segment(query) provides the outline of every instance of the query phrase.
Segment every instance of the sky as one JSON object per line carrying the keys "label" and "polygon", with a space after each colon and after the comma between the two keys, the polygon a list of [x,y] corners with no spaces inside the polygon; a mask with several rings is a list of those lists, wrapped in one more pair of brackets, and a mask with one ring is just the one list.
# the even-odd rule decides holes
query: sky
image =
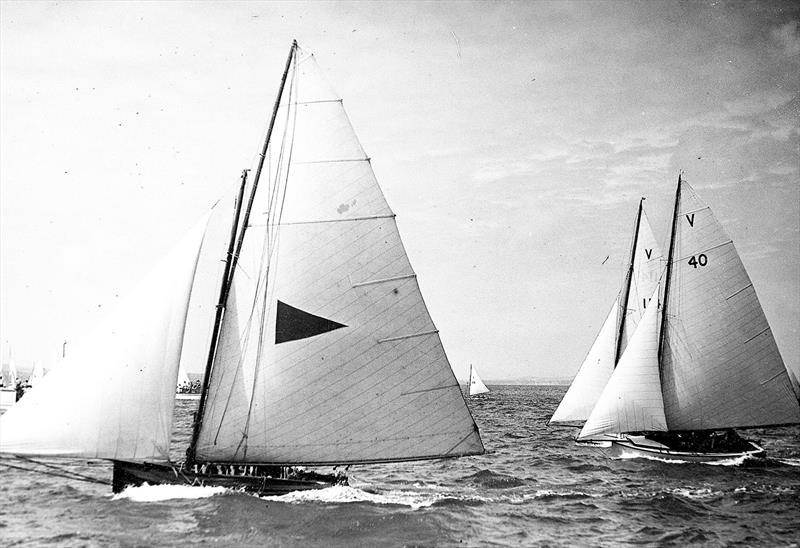
{"label": "sky", "polygon": [[578,369],[620,288],[639,197],[665,250],[675,184],[680,170],[729,232],[750,275],[786,364],[800,373],[800,11],[791,2],[267,2],[4,2],[0,3],[0,335],[22,367],[53,358],[63,343],[93,326],[218,198],[235,190],[242,169],[250,166],[258,153],[291,40],[314,53],[345,106],[398,223],[404,244],[456,375],[466,380],[470,363],[489,381],[572,377]]}

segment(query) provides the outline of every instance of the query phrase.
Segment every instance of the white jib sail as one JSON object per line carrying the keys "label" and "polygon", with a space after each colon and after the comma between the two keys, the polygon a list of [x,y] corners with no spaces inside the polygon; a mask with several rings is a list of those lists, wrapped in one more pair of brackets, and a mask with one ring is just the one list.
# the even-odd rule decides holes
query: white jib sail
{"label": "white jib sail", "polygon": [[608,382],[614,370],[615,364],[615,356],[616,332],[618,320],[619,300],[617,299],[611,309],[586,357],[566,393],[549,422],[555,424],[582,423],[587,419],[604,388]]}
{"label": "white jib sail", "polygon": [[401,243],[395,221],[339,99],[323,81],[314,58],[298,50],[294,73],[289,76],[270,149],[270,183],[260,185],[254,210],[226,306],[196,454],[199,460],[315,464],[388,461],[483,453],[482,443],[420,292],[415,275]]}
{"label": "white jib sail", "polygon": [[470,365],[469,395],[471,396],[485,393],[489,392],[489,390],[479,377],[474,367]]}
{"label": "white jib sail", "polygon": [[658,326],[658,287],[655,288],[640,324],[579,435],[577,439],[589,439],[600,434],[642,431],[667,431],[661,392],[658,362],[659,331]]}
{"label": "white jib sail", "polygon": [[139,458],[166,457],[169,449],[177,372],[189,297],[205,225],[205,219],[174,249],[120,305],[108,320],[87,338],[72,345],[63,365],[47,375],[0,418],[0,452],[24,455],[49,455],[106,458]]}
{"label": "white jib sail", "polygon": [[646,214],[643,209],[639,225],[639,231],[636,241],[636,248],[634,252],[633,270],[630,282],[624,321],[622,325],[622,333],[618,355],[622,355],[635,330],[644,314],[649,299],[658,283],[658,279],[664,267],[662,254],[654,236]]}
{"label": "white jib sail", "polygon": [[800,422],[800,409],[787,371],[751,281],[731,240],[708,207],[699,199],[688,184],[683,183],[680,192],[670,283],[666,306],[664,350],[662,358],[664,404],[670,430],[712,429],[795,423]]}

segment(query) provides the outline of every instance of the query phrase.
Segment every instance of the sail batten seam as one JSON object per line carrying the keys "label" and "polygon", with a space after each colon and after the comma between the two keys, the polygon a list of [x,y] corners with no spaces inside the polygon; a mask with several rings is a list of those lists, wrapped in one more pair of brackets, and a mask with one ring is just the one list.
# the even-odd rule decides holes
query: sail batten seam
{"label": "sail batten seam", "polygon": [[403,275],[385,278],[379,279],[370,280],[351,284],[353,288],[376,284],[393,281],[416,278],[416,273],[411,274]]}
{"label": "sail batten seam", "polygon": [[415,394],[424,393],[441,390],[449,389],[459,386],[457,385],[449,385],[447,386],[443,386],[426,389],[407,392],[402,393],[399,395],[403,396]]}
{"label": "sail batten seam", "polygon": [[382,343],[389,342],[406,339],[435,334],[439,332],[438,329],[412,334],[398,336],[381,339],[377,340],[378,343]]}
{"label": "sail batten seam", "polygon": [[297,161],[293,162],[293,165],[307,165],[314,164],[337,163],[362,162],[370,162],[371,158],[366,156],[362,158],[336,159],[317,160]]}
{"label": "sail batten seam", "polygon": [[707,248],[694,251],[691,255],[681,257],[672,261],[674,265],[675,264],[683,261],[693,256],[713,250],[733,243],[731,239],[721,243]]}
{"label": "sail batten seam", "polygon": [[738,290],[732,294],[724,298],[728,300],[748,289],[753,287],[753,283],[751,283],[747,285]]}
{"label": "sail batten seam", "polygon": [[[372,220],[388,218],[393,218],[397,215],[393,214],[388,214],[369,216],[355,217],[339,219],[326,219],[309,221],[305,221],[283,222],[270,225],[271,226],[287,226],[300,225],[319,224],[341,222]],[[248,227],[262,227],[267,226],[267,223],[257,223],[248,225]]]}
{"label": "sail batten seam", "polygon": [[768,326],[755,335],[752,336],[744,341],[745,344],[755,339],[766,332],[770,330],[770,326]]}

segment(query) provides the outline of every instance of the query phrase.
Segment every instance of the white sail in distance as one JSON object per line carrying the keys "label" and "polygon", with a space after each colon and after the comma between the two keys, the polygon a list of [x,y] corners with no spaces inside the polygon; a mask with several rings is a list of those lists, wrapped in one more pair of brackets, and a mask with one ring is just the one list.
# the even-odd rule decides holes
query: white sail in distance
{"label": "white sail in distance", "polygon": [[76,341],[61,366],[50,372],[0,418],[0,453],[23,455],[74,456],[98,458],[167,458],[171,434],[176,381],[190,292],[205,226],[205,218],[186,237],[117,308],[108,320],[82,341]]}
{"label": "white sail in distance", "polygon": [[7,388],[15,388],[18,379],[18,375],[13,358],[10,344],[4,340],[1,352],[2,356],[0,366],[0,376],[2,374],[3,386]]}
{"label": "white sail in distance", "polygon": [[660,385],[658,358],[659,331],[658,326],[658,286],[648,300],[647,307],[639,325],[611,377],[578,436],[578,440],[585,440],[601,434],[640,431],[667,431]]}
{"label": "white sail in distance", "polygon": [[800,423],[800,408],[789,376],[751,281],[731,240],[706,204],[701,201],[690,186],[684,182],[679,187],[674,224],[674,245],[665,312],[664,339],[661,359],[665,413],[670,430],[693,430]]}
{"label": "white sail in distance", "polygon": [[261,183],[226,306],[195,455],[202,461],[326,464],[394,461],[483,453],[483,445],[421,295],[417,281],[400,240],[395,221],[339,99],[325,83],[313,57],[297,49],[279,111],[269,153],[270,185]]}
{"label": "white sail in distance", "polygon": [[477,373],[474,367],[470,365],[469,393],[470,396],[482,394],[490,392],[489,390],[480,378]]}

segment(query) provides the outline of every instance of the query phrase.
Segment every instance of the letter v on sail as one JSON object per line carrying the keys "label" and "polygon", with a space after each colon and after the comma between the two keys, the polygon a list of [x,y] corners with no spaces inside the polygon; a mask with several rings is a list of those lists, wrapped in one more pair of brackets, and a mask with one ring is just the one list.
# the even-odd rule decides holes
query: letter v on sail
{"label": "letter v on sail", "polygon": [[[52,447],[25,434],[33,418],[24,396],[17,411],[0,418],[0,452],[31,455],[44,454],[93,456],[115,461],[114,490],[142,482],[218,484],[265,493],[324,487],[340,480],[336,476],[300,471],[292,465],[342,465],[441,458],[481,454],[485,449],[426,307],[390,210],[338,97],[325,82],[314,58],[294,44],[290,50],[258,167],[250,183],[244,175],[233,221],[202,393],[186,463],[165,461],[171,427],[172,402],[161,401],[150,410],[158,415],[137,421],[134,430],[120,420],[104,425],[99,417],[81,442]],[[156,362],[164,364],[163,376],[146,382],[163,383],[172,398],[181,346]],[[192,276],[187,277],[184,297],[173,294],[184,321],[169,320],[169,326],[179,332],[184,323]],[[147,439],[128,444],[102,443],[103,439],[126,440],[131,430]],[[127,385],[132,394],[145,387],[134,374]],[[89,416],[98,411],[90,406],[73,412]],[[139,401],[127,402],[134,417],[139,410]],[[74,367],[87,367],[73,352]],[[114,398],[106,398],[105,407],[115,408]],[[90,356],[90,364],[100,361],[102,356]],[[149,342],[133,340],[131,347]]]}

